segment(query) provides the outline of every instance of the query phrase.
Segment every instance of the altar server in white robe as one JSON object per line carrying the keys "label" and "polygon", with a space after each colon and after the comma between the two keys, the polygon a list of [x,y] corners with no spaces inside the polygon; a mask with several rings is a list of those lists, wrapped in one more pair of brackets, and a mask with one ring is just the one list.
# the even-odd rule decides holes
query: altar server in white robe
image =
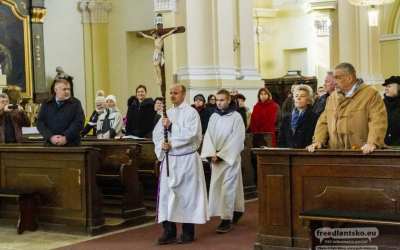
{"label": "altar server in white robe", "polygon": [[211,172],[211,181],[209,195],[209,216],[220,216],[221,222],[217,229],[217,233],[224,233],[229,232],[232,228],[232,224],[236,224],[244,212],[244,196],[241,166],[241,153],[244,148],[245,132],[245,128],[243,120],[241,116],[234,108],[230,107],[230,95],[227,90],[223,89],[217,92],[217,111],[211,116],[207,130],[204,138],[201,157],[211,160],[212,171]]}
{"label": "altar server in white robe", "polygon": [[[189,243],[194,240],[195,232],[194,224],[204,224],[208,220],[207,209],[207,193],[203,168],[201,159],[198,153],[202,138],[202,131],[200,119],[197,111],[184,102],[186,92],[186,88],[182,85],[172,85],[170,92],[170,97],[174,107],[167,111],[168,118],[163,118],[159,120],[153,132],[153,139],[155,146],[155,151],[157,158],[161,161],[159,186],[158,205],[158,222],[163,224],[164,232],[157,242],[161,245],[166,244],[171,244],[177,242],[176,231],[176,223],[182,223],[182,235],[178,238],[178,243]],[[168,129],[168,133],[169,143],[164,143],[164,128]],[[167,169],[166,152],[168,152],[169,172],[169,176],[167,176]]]}

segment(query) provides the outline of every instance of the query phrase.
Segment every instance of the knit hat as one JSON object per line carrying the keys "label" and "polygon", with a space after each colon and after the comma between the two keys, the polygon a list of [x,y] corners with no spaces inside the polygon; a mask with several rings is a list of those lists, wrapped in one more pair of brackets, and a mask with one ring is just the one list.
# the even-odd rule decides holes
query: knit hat
{"label": "knit hat", "polygon": [[389,84],[399,84],[400,86],[400,76],[391,76],[390,78],[386,79],[384,83],[381,85],[385,86]]}
{"label": "knit hat", "polygon": [[96,96],[95,101],[95,103],[101,103],[106,102],[106,98],[103,96]]}
{"label": "knit hat", "polygon": [[114,95],[109,95],[105,98],[106,102],[107,100],[111,100],[116,104],[117,103],[116,98]]}

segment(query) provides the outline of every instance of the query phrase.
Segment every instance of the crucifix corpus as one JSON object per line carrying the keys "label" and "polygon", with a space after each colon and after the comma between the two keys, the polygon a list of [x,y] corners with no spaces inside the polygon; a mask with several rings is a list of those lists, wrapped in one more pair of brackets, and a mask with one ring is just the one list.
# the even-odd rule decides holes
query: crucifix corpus
{"label": "crucifix corpus", "polygon": [[[164,39],[173,34],[185,32],[185,27],[181,26],[177,27],[165,28],[164,30],[163,25],[162,16],[161,14],[157,14],[155,22],[157,28],[148,30],[142,31],[137,32],[137,36],[146,38],[154,40],[154,49],[153,56],[152,60],[156,75],[156,81],[160,86],[163,99],[163,117],[167,119],[166,106],[166,85],[165,68],[164,45]],[[164,127],[164,141],[168,143],[168,130]],[[166,152],[166,156],[167,176],[169,176],[169,169],[168,152]]]}

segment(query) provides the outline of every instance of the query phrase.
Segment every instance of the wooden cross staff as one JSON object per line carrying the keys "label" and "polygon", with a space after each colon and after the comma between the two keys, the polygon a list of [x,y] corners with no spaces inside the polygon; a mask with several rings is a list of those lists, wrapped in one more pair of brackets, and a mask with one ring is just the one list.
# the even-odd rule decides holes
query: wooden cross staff
{"label": "wooden cross staff", "polygon": [[[159,84],[161,89],[161,93],[163,98],[163,117],[167,119],[166,106],[166,85],[165,68],[164,45],[164,39],[173,34],[186,32],[184,26],[168,28],[164,29],[161,21],[157,21],[156,28],[148,30],[136,32],[138,37],[143,37],[154,40],[153,67],[154,65],[157,80],[157,84]],[[168,129],[164,127],[164,139],[165,143],[168,143]],[[167,150],[166,155],[167,176],[169,176],[169,169],[168,152]],[[157,20],[161,20],[162,18],[161,14],[157,14]]]}

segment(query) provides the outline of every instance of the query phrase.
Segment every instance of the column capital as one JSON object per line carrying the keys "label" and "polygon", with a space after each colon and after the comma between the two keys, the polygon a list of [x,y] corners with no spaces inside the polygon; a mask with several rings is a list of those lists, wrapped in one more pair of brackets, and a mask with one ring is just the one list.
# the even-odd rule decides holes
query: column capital
{"label": "column capital", "polygon": [[111,12],[112,8],[112,3],[107,0],[81,0],[78,4],[79,9],[82,14],[82,23],[108,23],[109,12]]}
{"label": "column capital", "polygon": [[338,6],[337,0],[310,0],[308,4],[308,8],[310,12],[313,11],[324,11],[328,10],[328,11],[337,9],[337,4]]}
{"label": "column capital", "polygon": [[254,8],[253,11],[253,17],[258,18],[273,18],[277,17],[277,13],[280,11],[278,9],[266,8]]}

